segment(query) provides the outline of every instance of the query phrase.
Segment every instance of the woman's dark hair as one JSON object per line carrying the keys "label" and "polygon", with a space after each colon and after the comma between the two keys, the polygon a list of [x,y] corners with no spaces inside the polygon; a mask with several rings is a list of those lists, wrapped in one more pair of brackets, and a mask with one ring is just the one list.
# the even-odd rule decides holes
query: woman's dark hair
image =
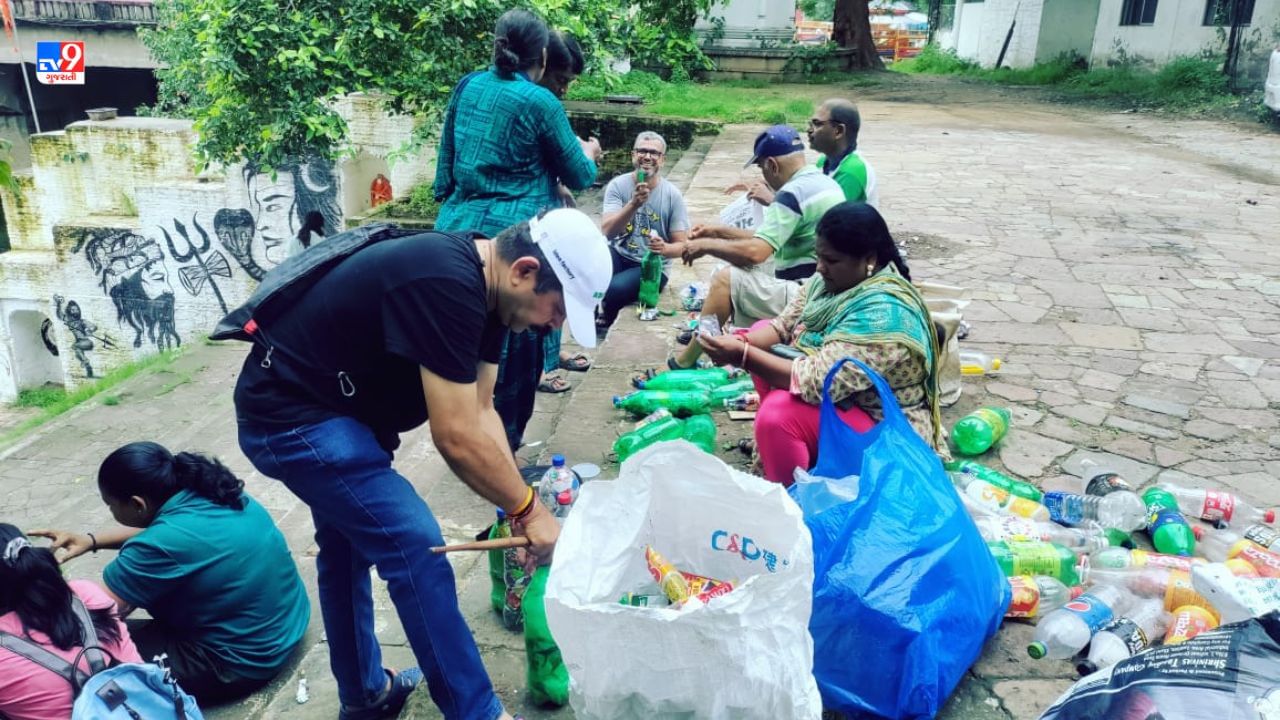
{"label": "woman's dark hair", "polygon": [[875,254],[878,267],[892,263],[906,280],[911,279],[908,267],[902,257],[884,219],[874,207],[862,202],[844,202],[829,209],[818,222],[816,231],[828,244],[831,248],[843,254],[856,257]]}
{"label": "woman's dark hair", "polygon": [[543,52],[548,46],[549,31],[545,23],[537,16],[527,10],[509,10],[498,19],[495,28],[494,51],[494,64],[500,74],[509,75],[538,66],[543,63]]}
{"label": "woman's dark hair", "polygon": [[[56,647],[66,650],[85,646],[86,640],[72,606],[73,592],[62,575],[53,553],[50,549],[26,545],[24,534],[12,524],[0,523],[0,553],[15,539],[21,538],[20,546],[0,560],[0,614],[15,612],[28,638],[33,630],[45,634]],[[121,638],[115,615],[109,608],[89,611],[99,641],[116,642]]]}
{"label": "woman's dark hair", "polygon": [[546,69],[547,73],[568,71],[575,75],[582,75],[585,69],[585,59],[582,49],[573,35],[561,30],[555,30],[550,32],[547,45],[547,56]]}
{"label": "woman's dark hair", "polygon": [[218,504],[237,509],[244,508],[243,493],[244,483],[219,461],[196,453],[184,452],[173,455],[165,447],[153,442],[135,442],[124,446],[109,454],[99,468],[98,481],[101,490],[115,499],[142,496],[160,505],[181,490],[189,490]]}

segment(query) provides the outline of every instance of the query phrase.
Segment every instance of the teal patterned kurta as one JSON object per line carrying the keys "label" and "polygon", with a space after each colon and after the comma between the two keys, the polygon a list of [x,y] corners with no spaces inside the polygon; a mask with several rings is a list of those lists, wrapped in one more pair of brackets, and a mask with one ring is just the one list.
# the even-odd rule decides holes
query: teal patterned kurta
{"label": "teal patterned kurta", "polygon": [[492,69],[474,74],[459,93],[456,89],[450,104],[455,104],[452,130],[440,139],[434,193],[443,203],[435,225],[440,230],[476,230],[492,237],[507,227],[534,217],[542,210],[558,207],[557,179],[572,190],[583,190],[593,183],[598,169],[582,150],[559,100],[551,92],[527,79],[521,72],[505,78]]}

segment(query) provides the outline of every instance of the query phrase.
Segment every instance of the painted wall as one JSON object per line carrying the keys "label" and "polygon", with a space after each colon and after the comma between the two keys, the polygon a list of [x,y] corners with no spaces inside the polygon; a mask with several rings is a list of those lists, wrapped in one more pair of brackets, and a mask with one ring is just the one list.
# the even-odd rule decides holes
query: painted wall
{"label": "painted wall", "polygon": [[183,345],[206,334],[227,311],[245,300],[265,273],[287,258],[294,237],[308,213],[319,213],[327,235],[341,230],[345,217],[369,210],[369,184],[378,173],[389,176],[400,196],[431,171],[426,155],[409,154],[393,163],[387,158],[411,137],[412,119],[386,117],[375,99],[361,96],[340,103],[353,131],[350,157],[339,162],[290,163],[269,174],[243,165],[197,173],[191,150],[196,138],[188,121],[156,118],[121,118],[105,122],[79,121],[62,130],[31,137],[32,170],[19,176],[22,193],[2,195],[11,250],[0,254],[0,401],[13,399],[19,390],[52,381],[70,387],[103,375],[138,357]]}
{"label": "painted wall", "polygon": [[1040,23],[1040,32],[1036,49],[1036,62],[1049,62],[1066,53],[1088,58],[1091,53],[1098,20],[1100,0],[1044,0]]}
{"label": "painted wall", "polygon": [[[1179,56],[1196,54],[1207,48],[1220,51],[1223,45],[1216,27],[1202,25],[1206,2],[1202,0],[1160,0],[1153,26],[1119,26],[1123,0],[1102,0],[1091,55],[1091,63],[1104,66],[1117,60],[1123,55],[1156,64],[1161,64]],[[1274,36],[1276,24],[1280,21],[1280,0],[1256,0],[1252,24],[1246,37],[1253,36],[1259,43],[1244,63],[1250,65],[1263,63],[1278,39]]]}
{"label": "painted wall", "polygon": [[[759,47],[761,38],[788,41],[794,36],[796,0],[728,0],[728,2],[717,2],[712,8],[708,16],[712,18],[722,18],[724,22],[723,37],[715,43],[727,47]],[[700,18],[695,26],[697,30],[705,33],[713,29],[714,24],[705,19]]]}

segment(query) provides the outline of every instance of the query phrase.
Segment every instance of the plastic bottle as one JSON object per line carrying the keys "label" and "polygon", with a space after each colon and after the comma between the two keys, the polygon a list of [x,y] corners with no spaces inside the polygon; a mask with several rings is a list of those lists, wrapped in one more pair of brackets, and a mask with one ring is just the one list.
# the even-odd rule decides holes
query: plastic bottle
{"label": "plastic bottle", "polygon": [[1136,519],[1142,524],[1131,527],[1103,523],[1104,527],[1121,529],[1128,533],[1145,526],[1147,513],[1146,505],[1131,485],[1118,473],[1089,458],[1082,460],[1081,481],[1078,492],[1083,495],[1103,498],[1099,511],[1111,518],[1123,518],[1127,524],[1132,525]]}
{"label": "plastic bottle", "polygon": [[984,453],[1001,440],[1007,432],[1011,419],[1011,412],[1005,408],[984,407],[976,410],[958,421],[952,429],[951,439],[957,451],[962,455],[975,456]]}
{"label": "plastic bottle", "polygon": [[1043,575],[1056,578],[1068,586],[1081,584],[1082,573],[1087,575],[1089,565],[1087,557],[1080,558],[1068,548],[1052,543],[1036,541],[1025,542],[1019,541],[1000,541],[986,543],[997,563],[1007,577],[1022,575]]}
{"label": "plastic bottle", "polygon": [[724,400],[724,409],[732,411],[740,411],[753,412],[758,411],[760,403],[760,398],[757,392],[748,392],[737,397]]}
{"label": "plastic bottle", "polygon": [[1067,525],[1076,525],[1089,521],[1096,522],[1105,528],[1117,528],[1127,532],[1143,528],[1146,523],[1146,514],[1140,500],[1135,504],[1131,503],[1128,497],[1131,493],[1116,492],[1102,497],[1057,491],[1045,493],[1043,501],[1054,521]]}
{"label": "plastic bottle", "polygon": [[[1263,577],[1280,577],[1280,554],[1250,539],[1248,535],[1227,530],[1208,531],[1201,528],[1196,528],[1198,537],[1202,537],[1201,552],[1207,558],[1216,562],[1222,562],[1238,559],[1247,562]],[[1267,539],[1266,534],[1254,531],[1251,536]],[[1264,526],[1258,525],[1249,529],[1261,528],[1267,530]]]}
{"label": "plastic bottle", "polygon": [[1155,640],[1163,636],[1169,624],[1170,616],[1159,601],[1145,600],[1137,603],[1121,617],[1112,620],[1091,638],[1087,657],[1077,663],[1077,670],[1082,677],[1098,670],[1109,667],[1145,649]]}
{"label": "plastic bottle", "polygon": [[709,394],[705,391],[694,391],[690,390],[676,391],[652,390],[645,389],[612,398],[614,406],[628,411],[637,416],[647,415],[661,408],[665,408],[678,417],[708,413],[711,407]]}
{"label": "plastic bottle", "polygon": [[651,546],[646,546],[646,562],[651,575],[661,588],[664,594],[673,604],[681,604],[690,597],[690,590],[687,579],[663,556]]}
{"label": "plastic bottle", "polygon": [[1194,565],[1205,563],[1202,558],[1161,554],[1138,549],[1108,548],[1092,555],[1091,564],[1094,569],[1160,568],[1190,571]]}
{"label": "plastic bottle", "polygon": [[580,483],[573,471],[567,467],[563,456],[557,454],[552,456],[552,467],[547,470],[538,486],[538,496],[541,501],[561,523],[568,514],[579,493]]}
{"label": "plastic bottle", "polygon": [[967,500],[988,512],[1007,513],[1039,522],[1049,521],[1050,517],[1048,509],[1039,503],[1010,493],[987,482],[967,473],[949,472],[949,476],[958,489],[963,492]]}
{"label": "plastic bottle", "polygon": [[568,702],[569,688],[569,675],[560,652],[550,631],[545,612],[545,592],[550,570],[550,566],[541,566],[535,570],[528,588],[523,605],[524,619],[524,636],[526,648],[526,685],[530,702],[539,705],[563,706]]}
{"label": "plastic bottle", "polygon": [[1043,492],[1036,486],[1028,482],[1011,477],[991,468],[971,460],[954,460],[944,463],[944,468],[949,471],[964,472],[975,476],[1012,494],[1038,502],[1042,500]]}
{"label": "plastic bottle", "polygon": [[962,375],[979,376],[998,372],[1003,364],[1001,360],[981,351],[969,350],[961,350],[959,354]]}
{"label": "plastic bottle", "polygon": [[1049,576],[1033,576],[1019,575],[1008,578],[1012,591],[1012,600],[1004,617],[1009,618],[1030,618],[1041,617],[1061,607],[1082,593],[1084,589],[1079,586],[1068,586],[1056,578]]}
{"label": "plastic bottle", "polygon": [[725,401],[734,399],[748,393],[755,391],[754,381],[749,377],[745,377],[712,389],[709,393],[712,404],[718,407],[723,406]]}
{"label": "plastic bottle", "polygon": [[1148,507],[1148,532],[1156,551],[1167,554],[1189,556],[1193,554],[1195,546],[1195,537],[1191,528],[1179,510],[1176,499],[1169,493],[1157,487],[1151,487],[1141,497]]}
{"label": "plastic bottle", "polygon": [[1176,645],[1187,641],[1205,631],[1215,629],[1219,624],[1218,618],[1202,607],[1190,605],[1177,608],[1174,612],[1164,639],[1164,645]]}
{"label": "plastic bottle", "polygon": [[683,430],[683,422],[668,413],[664,416],[645,424],[640,428],[624,434],[617,438],[612,447],[620,463],[640,450],[658,442],[675,439],[681,437]]}
{"label": "plastic bottle", "polygon": [[640,390],[710,390],[728,384],[741,374],[720,366],[711,368],[695,368],[668,370],[645,380],[638,381],[636,385]]}
{"label": "plastic bottle", "polygon": [[709,454],[714,454],[717,447],[716,440],[717,428],[713,419],[708,415],[694,415],[683,422],[681,437]]}
{"label": "plastic bottle", "polygon": [[984,540],[993,541],[1007,540],[1052,542],[1070,548],[1075,552],[1092,554],[1110,547],[1111,543],[1105,531],[1096,525],[1079,528],[1066,528],[1051,522],[1038,522],[1016,516],[999,514],[975,518],[975,522]]}
{"label": "plastic bottle", "polygon": [[1139,568],[1113,569],[1090,566],[1089,579],[1094,582],[1122,587],[1138,597],[1161,599],[1166,610],[1170,611],[1183,605],[1197,605],[1217,614],[1211,602],[1193,588],[1191,575],[1188,571],[1163,568]]}
{"label": "plastic bottle", "polygon": [[1122,589],[1113,586],[1101,585],[1094,588],[1044,617],[1037,625],[1033,642],[1026,649],[1032,658],[1066,659],[1076,654],[1087,645],[1094,634],[1111,620],[1116,614],[1125,612],[1132,602],[1132,596]]}
{"label": "plastic bottle", "polygon": [[[642,307],[651,308],[657,307],[660,297],[661,284],[663,265],[663,258],[661,254],[646,249],[641,261],[641,276],[638,295],[638,302]],[[660,238],[657,233],[651,231],[651,238]]]}
{"label": "plastic bottle", "polygon": [[[491,585],[490,601],[496,613],[502,614],[505,605],[506,587],[504,576],[504,550],[488,550],[487,555]],[[496,520],[488,535],[488,539],[506,538],[510,536],[510,526],[506,521],[505,512],[500,508],[496,508]]]}
{"label": "plastic bottle", "polygon": [[1182,487],[1172,483],[1161,483],[1157,486],[1174,497],[1181,512],[1187,517],[1194,517],[1210,522],[1220,522],[1238,526],[1264,523],[1271,525],[1275,523],[1276,514],[1274,509],[1262,510],[1253,506],[1237,496],[1225,491],[1199,489]]}

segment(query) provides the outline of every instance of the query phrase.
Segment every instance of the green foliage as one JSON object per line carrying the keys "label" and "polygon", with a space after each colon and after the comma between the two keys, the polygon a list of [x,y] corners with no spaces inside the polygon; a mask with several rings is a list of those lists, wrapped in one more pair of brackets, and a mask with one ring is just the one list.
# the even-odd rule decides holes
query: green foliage
{"label": "green foliage", "polygon": [[14,406],[20,408],[46,408],[52,406],[61,401],[67,396],[67,392],[62,386],[48,385],[25,389],[20,391]]}
{"label": "green foliage", "polygon": [[979,69],[978,63],[958,57],[954,50],[944,49],[935,44],[925,46],[916,57],[903,60],[894,63],[890,66],[892,70],[916,74],[939,74],[939,75],[968,73]]}
{"label": "green foliage", "polygon": [[806,19],[822,21],[832,21],[834,16],[835,0],[801,0],[799,4],[805,15]]}
{"label": "green foliage", "polygon": [[273,0],[157,0],[158,26],[141,37],[158,62],[159,98],[149,114],[192,117],[199,135],[196,151],[202,161],[231,163],[250,158],[272,167],[287,160],[315,156],[332,158],[343,151],[348,127],[334,109],[334,100],[354,91],[384,96],[390,111],[418,114],[424,135],[438,127],[439,114],[459,77],[490,63],[492,28],[501,13],[513,6],[529,8],[580,39],[594,67],[601,67],[608,57],[632,53],[671,67],[706,64],[693,36],[693,21],[710,7],[711,0],[641,0],[633,6],[600,0],[437,0],[426,4],[416,0],[293,0],[285,5]]}
{"label": "green foliage", "polygon": [[407,204],[410,211],[417,217],[436,217],[439,211],[439,205],[435,199],[432,184],[426,183],[414,187],[408,197]]}
{"label": "green foliage", "polygon": [[822,45],[804,46],[797,46],[792,49],[784,68],[785,72],[800,72],[807,76],[818,75],[827,71],[829,60],[839,48],[833,43],[827,43]]}
{"label": "green foliage", "polygon": [[11,162],[11,156],[10,151],[13,145],[10,141],[0,138],[0,186],[8,190],[16,195],[20,189],[17,180],[13,174]]}

